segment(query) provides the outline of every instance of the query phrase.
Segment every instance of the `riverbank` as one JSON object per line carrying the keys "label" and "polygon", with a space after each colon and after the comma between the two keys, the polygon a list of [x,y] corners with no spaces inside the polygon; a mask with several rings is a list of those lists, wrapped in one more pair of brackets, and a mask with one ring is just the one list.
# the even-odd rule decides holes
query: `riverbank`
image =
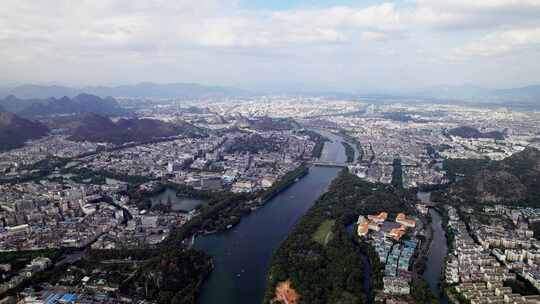
{"label": "riverbank", "polygon": [[330,141],[331,140],[316,131],[310,130],[305,130],[303,133],[308,136],[309,136],[311,140],[315,142],[315,145],[312,151],[311,157],[317,159],[321,157],[325,144],[325,143]]}
{"label": "riverbank", "polygon": [[344,141],[342,143],[343,147],[344,145],[347,161],[347,163],[352,163],[355,159],[355,151],[353,147],[348,143]]}
{"label": "riverbank", "polygon": [[[448,304],[448,298],[446,293],[441,284],[445,265],[445,259],[448,253],[448,243],[446,231],[443,226],[443,218],[435,208],[430,208],[429,213],[431,220],[430,226],[431,230],[431,241],[429,247],[429,251],[427,256],[426,267],[423,277],[428,283],[431,293],[436,296],[439,304]],[[418,197],[423,203],[431,204],[429,193],[419,192]]]}
{"label": "riverbank", "polygon": [[339,135],[343,137],[346,141],[348,144],[353,145],[356,149],[356,159],[354,159],[358,162],[362,162],[364,157],[364,151],[361,144],[358,139],[352,136],[345,131],[343,130],[339,130]]}
{"label": "riverbank", "polygon": [[272,253],[287,236],[294,225],[298,223],[298,219],[309,209],[320,195],[324,193],[331,182],[339,171],[337,168],[313,167],[307,175],[268,201],[264,207],[244,218],[237,226],[221,233],[197,237],[194,248],[205,252],[214,258],[215,269],[203,286],[200,303],[205,304],[223,303],[240,304],[246,304],[261,303],[265,291],[267,270],[269,270]]}
{"label": "riverbank", "polygon": [[268,189],[263,192],[259,197],[258,201],[259,200],[264,204],[273,198],[278,194],[286,189],[296,182],[301,178],[305,177],[309,172],[309,167],[303,163],[301,166],[294,170],[288,173]]}
{"label": "riverbank", "polygon": [[[244,193],[233,193],[229,191],[214,192],[206,191],[198,192],[198,190],[188,189],[189,193],[197,198],[197,193],[208,199],[208,203],[202,205],[197,208],[198,215],[174,232],[167,242],[184,243],[194,235],[207,235],[226,231],[232,228],[241,222],[241,220],[253,211],[263,206],[273,197],[286,189],[302,177],[306,176],[310,169],[305,165],[301,165],[300,167],[288,173],[277,182],[273,186],[262,193],[256,195]],[[184,188],[184,186],[178,186]]]}
{"label": "riverbank", "polygon": [[[271,301],[276,295],[276,286],[283,282],[290,281],[292,287],[300,296],[304,303],[331,303],[364,301],[368,297],[361,283],[364,276],[363,268],[364,263],[357,247],[345,229],[349,224],[354,223],[359,214],[371,214],[383,211],[391,213],[403,212],[407,208],[400,191],[383,185],[369,183],[343,170],[332,183],[328,191],[317,200],[313,206],[303,217],[286,239],[274,253],[268,275],[267,289],[264,299],[264,303]],[[335,221],[330,230],[332,236],[329,240],[322,243],[317,241],[316,234],[322,227],[327,226],[328,221]]]}

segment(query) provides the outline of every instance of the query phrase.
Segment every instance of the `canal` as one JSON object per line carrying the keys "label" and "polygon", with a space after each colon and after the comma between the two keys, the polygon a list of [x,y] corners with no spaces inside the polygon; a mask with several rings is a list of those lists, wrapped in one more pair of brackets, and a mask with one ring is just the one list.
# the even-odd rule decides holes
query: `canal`
{"label": "canal", "polygon": [[[445,232],[442,225],[442,220],[440,214],[435,209],[430,208],[429,212],[432,220],[431,225],[433,237],[430,245],[426,267],[423,277],[428,282],[431,292],[436,295],[440,304],[448,304],[448,299],[446,295],[441,289],[439,284],[441,281],[445,263],[445,259],[448,253],[447,240]],[[422,202],[431,205],[430,196],[430,192],[419,192],[418,197]]]}
{"label": "canal", "polygon": [[[341,168],[312,167],[309,174],[276,196],[264,207],[246,217],[239,224],[229,231],[222,233],[197,238],[194,247],[211,255],[214,259],[214,269],[202,288],[200,299],[200,304],[254,304],[261,303],[265,291],[266,277],[272,253],[287,236],[290,230],[315,202],[327,189],[332,180],[337,176]],[[332,141],[325,144],[321,157],[322,161],[337,162],[345,163],[346,159],[341,137],[327,132],[320,132]]]}

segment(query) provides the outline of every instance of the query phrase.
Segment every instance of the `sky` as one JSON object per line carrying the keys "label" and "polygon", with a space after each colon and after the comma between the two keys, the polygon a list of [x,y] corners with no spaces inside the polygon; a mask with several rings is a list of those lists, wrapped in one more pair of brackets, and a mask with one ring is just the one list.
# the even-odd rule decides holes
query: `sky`
{"label": "sky", "polygon": [[26,83],[80,86],[130,84],[146,81],[162,83],[185,82],[239,87],[246,89],[272,89],[333,90],[351,92],[379,92],[436,86],[469,84],[491,88],[506,88],[540,83],[540,0],[422,0],[384,1],[320,0],[97,0],[2,0],[0,15],[0,86]]}

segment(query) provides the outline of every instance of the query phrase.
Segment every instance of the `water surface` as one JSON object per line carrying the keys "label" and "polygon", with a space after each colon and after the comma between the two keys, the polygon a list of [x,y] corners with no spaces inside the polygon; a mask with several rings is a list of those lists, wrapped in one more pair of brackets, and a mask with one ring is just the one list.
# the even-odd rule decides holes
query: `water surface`
{"label": "water surface", "polygon": [[[329,185],[341,169],[325,167],[313,167],[306,176],[273,198],[262,208],[246,217],[236,226],[231,230],[223,233],[197,238],[194,247],[204,251],[214,257],[214,269],[204,284],[201,293],[200,304],[257,304],[262,302],[266,285],[266,278],[271,258],[273,252],[287,236],[292,228],[314,203],[327,189]],[[346,158],[341,137],[325,132],[325,136],[333,140],[326,143],[322,152],[321,161],[344,162]]]}
{"label": "water surface", "polygon": [[316,200],[326,189],[339,170],[338,168],[327,168],[317,167],[311,169],[310,173],[295,184],[275,197],[264,207],[244,218],[241,223],[231,230],[224,233],[196,238],[195,248],[200,249],[214,257],[215,268],[203,286],[200,302],[204,304],[233,303],[239,304],[244,303],[248,304],[261,303],[265,288],[267,271],[269,266],[272,253],[287,236],[290,230],[299,219],[313,204]]}
{"label": "water surface", "polygon": [[152,202],[152,206],[159,204],[165,205],[170,204],[172,211],[179,211],[188,212],[194,209],[198,206],[205,202],[204,200],[193,198],[187,197],[177,196],[177,191],[172,188],[166,188],[165,190],[151,197],[150,199]]}
{"label": "water surface", "polygon": [[[442,277],[442,273],[444,269],[445,259],[448,253],[447,240],[445,232],[442,226],[442,220],[440,214],[432,208],[430,208],[430,215],[432,219],[431,225],[433,233],[433,238],[430,245],[426,267],[423,277],[428,283],[433,294],[437,295],[440,304],[448,304],[448,299],[443,291],[441,291],[439,283],[441,282]],[[419,199],[426,203],[431,203],[429,198],[431,193],[427,192],[419,192],[418,195]]]}

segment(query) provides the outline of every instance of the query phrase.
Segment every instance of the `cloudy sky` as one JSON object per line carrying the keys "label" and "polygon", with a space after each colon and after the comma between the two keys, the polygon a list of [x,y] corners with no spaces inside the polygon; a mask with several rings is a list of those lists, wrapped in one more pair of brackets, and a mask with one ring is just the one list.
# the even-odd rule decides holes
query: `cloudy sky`
{"label": "cloudy sky", "polygon": [[509,87],[540,83],[540,0],[407,0],[394,2],[337,0],[235,0],[1,0],[0,21],[0,85],[23,83],[53,83],[79,86],[102,84],[129,84],[143,81],[164,82],[193,82],[249,88],[304,88],[326,90],[368,91],[446,85],[472,84],[489,87]]}

